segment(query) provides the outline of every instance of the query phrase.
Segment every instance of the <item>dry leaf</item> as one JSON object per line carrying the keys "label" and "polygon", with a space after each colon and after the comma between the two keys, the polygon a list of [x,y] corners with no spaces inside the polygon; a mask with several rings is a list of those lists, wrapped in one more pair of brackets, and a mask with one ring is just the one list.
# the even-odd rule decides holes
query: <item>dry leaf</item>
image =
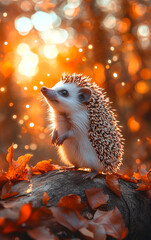
{"label": "dry leaf", "polygon": [[50,163],[52,160],[50,159],[48,160],[44,160],[37,163],[36,166],[31,168],[32,175],[33,174],[41,174],[45,173],[49,171],[56,170],[56,169],[55,165],[50,164]]}
{"label": "dry leaf", "polygon": [[57,207],[52,207],[50,208],[51,210],[53,215],[58,223],[64,226],[70,230],[71,231],[75,231],[81,228],[86,227],[86,229],[88,225],[88,221],[80,215],[78,211],[65,208]]}
{"label": "dry leaf", "polygon": [[49,229],[43,226],[42,227],[38,227],[33,229],[30,229],[27,231],[29,236],[33,239],[38,240],[57,240],[58,238],[51,233],[50,233]]}
{"label": "dry leaf", "polygon": [[86,192],[86,194],[88,202],[92,209],[94,209],[98,207],[103,204],[106,204],[109,198],[110,197],[106,194],[104,194],[100,188],[94,188],[96,187],[89,189],[85,190]]}
{"label": "dry leaf", "polygon": [[105,212],[103,211],[97,210],[94,216],[94,217],[93,221],[104,227],[106,234],[107,234],[117,239],[124,239],[128,233],[128,229],[125,227],[125,223],[124,222],[121,214],[117,207],[116,206],[113,210]]}
{"label": "dry leaf", "polygon": [[31,203],[26,203],[28,204],[24,204],[21,208],[20,211],[20,215],[18,221],[17,220],[17,225],[21,225],[21,224],[26,222],[29,218],[31,214],[32,210],[32,208]]}
{"label": "dry leaf", "polygon": [[1,199],[4,200],[4,199],[18,195],[18,192],[12,192],[11,190],[12,184],[10,183],[8,182],[10,181],[6,182],[4,186],[2,188],[1,195]]}
{"label": "dry leaf", "polygon": [[80,212],[81,212],[81,211],[86,205],[85,203],[81,203],[81,199],[80,196],[72,194],[65,196],[60,199],[57,205],[59,207],[63,207],[71,209],[74,209]]}
{"label": "dry leaf", "polygon": [[119,178],[117,175],[113,174],[107,174],[106,177],[106,182],[107,186],[111,189],[110,190],[120,197],[121,196],[120,185],[118,180]]}
{"label": "dry leaf", "polygon": [[47,193],[45,191],[42,198],[42,201],[44,205],[48,205],[49,199],[50,199]]}

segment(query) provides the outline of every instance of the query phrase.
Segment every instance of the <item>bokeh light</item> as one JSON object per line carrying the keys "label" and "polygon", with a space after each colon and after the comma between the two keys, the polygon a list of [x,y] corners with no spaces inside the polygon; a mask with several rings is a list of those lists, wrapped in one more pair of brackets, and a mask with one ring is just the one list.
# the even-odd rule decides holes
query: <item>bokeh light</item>
{"label": "bokeh light", "polygon": [[16,29],[20,34],[20,35],[24,35],[23,36],[28,34],[31,30],[33,26],[31,21],[30,18],[26,17],[19,17],[21,18],[17,18],[15,21],[15,25]]}
{"label": "bokeh light", "polygon": [[56,46],[54,45],[45,45],[43,51],[46,58],[51,59],[56,58],[59,52]]}
{"label": "bokeh light", "polygon": [[24,50],[25,45],[22,49],[22,59],[19,64],[18,69],[19,73],[28,77],[32,77],[33,76],[37,73],[38,69],[37,67],[39,60],[38,55],[36,55],[36,54],[32,52],[27,50],[28,51],[24,52],[25,48]]}

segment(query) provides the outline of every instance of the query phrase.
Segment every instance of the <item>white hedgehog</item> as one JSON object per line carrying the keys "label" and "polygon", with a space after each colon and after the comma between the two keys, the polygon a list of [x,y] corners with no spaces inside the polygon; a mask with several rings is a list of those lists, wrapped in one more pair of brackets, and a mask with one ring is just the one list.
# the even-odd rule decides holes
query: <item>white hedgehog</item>
{"label": "white hedgehog", "polygon": [[53,88],[42,87],[41,91],[46,98],[46,100],[50,108],[50,116],[51,126],[53,130],[52,137],[52,143],[57,145],[59,148],[60,157],[65,164],[70,166],[73,165],[79,168],[89,168],[95,172],[116,172],[122,163],[123,149],[123,140],[120,128],[117,123],[115,115],[111,109],[110,105],[106,97],[101,88],[98,87],[95,83],[91,83],[89,77],[82,76],[81,74],[66,74],[62,76],[61,81],[56,84]]}

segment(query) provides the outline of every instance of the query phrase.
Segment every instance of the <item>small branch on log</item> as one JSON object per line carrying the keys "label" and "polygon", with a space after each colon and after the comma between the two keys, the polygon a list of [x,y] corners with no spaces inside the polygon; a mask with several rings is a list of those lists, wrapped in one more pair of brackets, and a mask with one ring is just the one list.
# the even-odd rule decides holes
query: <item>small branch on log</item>
{"label": "small branch on log", "polygon": [[94,212],[90,207],[87,201],[85,190],[89,189],[94,187],[102,189],[104,193],[109,195],[109,199],[107,204],[103,205],[98,209],[106,211],[113,209],[116,205],[120,211],[122,215],[126,225],[129,229],[129,233],[126,239],[130,239],[145,240],[151,239],[150,225],[151,223],[151,200],[147,198],[146,193],[135,190],[137,188],[136,184],[119,179],[122,196],[120,198],[116,195],[108,188],[106,184],[104,175],[100,175],[92,180],[87,179],[83,179],[83,171],[51,171],[41,175],[36,175],[32,177],[30,181],[22,181],[16,184],[12,187],[12,191],[20,193],[15,197],[14,197],[0,201],[5,207],[12,208],[19,208],[25,203],[32,201],[32,207],[39,207],[43,205],[42,201],[42,197],[45,191],[49,195],[50,199],[47,207],[56,206],[61,197],[65,196],[69,194],[75,194],[80,196],[83,202],[87,203],[87,207],[83,210],[82,215],[85,216],[89,213],[93,216]]}

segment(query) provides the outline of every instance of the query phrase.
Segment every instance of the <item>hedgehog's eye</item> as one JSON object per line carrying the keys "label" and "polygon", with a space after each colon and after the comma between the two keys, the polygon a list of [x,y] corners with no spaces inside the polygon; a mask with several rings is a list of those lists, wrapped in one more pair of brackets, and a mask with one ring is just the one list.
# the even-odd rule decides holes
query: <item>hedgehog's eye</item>
{"label": "hedgehog's eye", "polygon": [[64,89],[57,92],[62,96],[66,97],[70,95],[69,94],[67,90]]}

